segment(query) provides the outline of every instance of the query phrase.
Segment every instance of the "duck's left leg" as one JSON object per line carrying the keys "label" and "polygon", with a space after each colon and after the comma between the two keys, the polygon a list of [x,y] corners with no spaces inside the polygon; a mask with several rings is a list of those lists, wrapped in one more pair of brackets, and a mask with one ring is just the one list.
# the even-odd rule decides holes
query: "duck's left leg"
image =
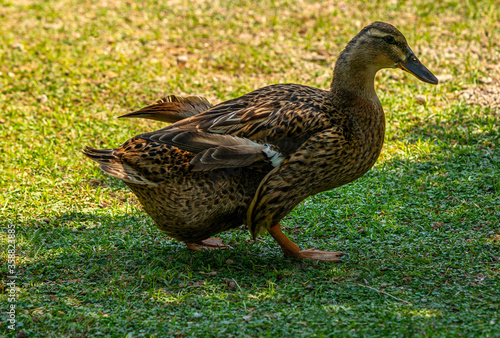
{"label": "duck's left leg", "polygon": [[341,262],[340,256],[344,254],[341,252],[332,252],[316,250],[315,249],[301,250],[298,246],[285,236],[281,230],[280,225],[278,224],[268,229],[268,231],[280,246],[285,256],[312,260],[334,262]]}
{"label": "duck's left leg", "polygon": [[218,238],[210,238],[194,243],[185,243],[188,248],[189,249],[194,251],[213,250],[233,249],[231,246],[223,244],[222,239]]}

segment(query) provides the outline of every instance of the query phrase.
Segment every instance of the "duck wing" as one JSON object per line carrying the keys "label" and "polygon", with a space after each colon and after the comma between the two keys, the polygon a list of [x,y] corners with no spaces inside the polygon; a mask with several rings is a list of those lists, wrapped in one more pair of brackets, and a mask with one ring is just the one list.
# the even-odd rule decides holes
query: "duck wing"
{"label": "duck wing", "polygon": [[160,130],[139,135],[138,138],[154,142],[166,144],[191,152],[197,156],[190,162],[195,166],[193,170],[209,170],[218,168],[242,167],[257,164],[260,160],[277,167],[282,159],[296,151],[306,140],[316,133],[331,126],[331,117],[324,112],[330,108],[327,91],[306,86],[291,84],[280,84],[262,88],[238,98],[221,103],[204,112],[190,118],[178,122]]}
{"label": "duck wing", "polygon": [[[251,166],[256,167],[263,166],[269,163],[275,167],[281,162],[282,156],[275,148],[267,144],[261,144],[246,138],[228,135],[210,133],[202,130],[175,128],[166,133],[156,134],[146,139],[155,142],[152,144],[173,146],[196,155],[189,161],[193,171],[204,171],[225,168],[238,168]],[[139,139],[145,138],[142,134]]]}

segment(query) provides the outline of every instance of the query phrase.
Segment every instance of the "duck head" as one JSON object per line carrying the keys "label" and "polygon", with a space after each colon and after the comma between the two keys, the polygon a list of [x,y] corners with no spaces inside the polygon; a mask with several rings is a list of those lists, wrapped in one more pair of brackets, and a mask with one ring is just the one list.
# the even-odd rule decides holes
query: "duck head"
{"label": "duck head", "polygon": [[[359,74],[366,74],[367,78],[373,79],[377,71],[384,68],[400,68],[412,74],[420,80],[432,84],[437,84],[438,80],[419,60],[412,51],[402,33],[393,26],[387,23],[381,22],[374,22],[360,31],[348,44],[341,54],[335,66],[336,71],[344,77],[363,76]],[[346,76],[346,73],[350,73],[350,76]]]}

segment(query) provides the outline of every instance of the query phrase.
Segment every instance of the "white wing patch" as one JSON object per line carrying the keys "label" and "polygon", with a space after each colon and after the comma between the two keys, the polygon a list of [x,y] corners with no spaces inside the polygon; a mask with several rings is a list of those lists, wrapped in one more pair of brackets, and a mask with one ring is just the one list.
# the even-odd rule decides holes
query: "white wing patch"
{"label": "white wing patch", "polygon": [[271,163],[273,167],[275,167],[279,166],[282,162],[284,158],[283,154],[280,153],[271,149],[269,145],[267,145],[267,147],[261,151],[266,155],[266,156]]}

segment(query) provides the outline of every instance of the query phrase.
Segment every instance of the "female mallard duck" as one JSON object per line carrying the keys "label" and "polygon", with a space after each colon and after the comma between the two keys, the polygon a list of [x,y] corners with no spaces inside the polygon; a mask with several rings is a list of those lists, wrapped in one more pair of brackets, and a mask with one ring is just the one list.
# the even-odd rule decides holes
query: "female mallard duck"
{"label": "female mallard duck", "polygon": [[98,163],[103,171],[124,181],[137,196],[143,207],[164,233],[187,244],[190,249],[226,248],[219,239],[208,239],[214,234],[246,224],[254,239],[262,230],[267,230],[278,243],[286,256],[321,261],[339,261],[342,253],[313,250],[301,250],[281,232],[279,222],[298,204],[309,196],[349,183],[365,174],[374,164],[382,150],[385,128],[384,112],[374,89],[374,76],[380,69],[399,67],[427,83],[437,84],[438,80],[416,57],[408,45],[404,36],[391,24],[376,22],[364,28],[347,45],[336,62],[330,91],[296,84],[281,84],[271,85],[214,106],[201,97],[170,97],[125,117],[142,117],[174,123],[165,128],[133,137],[118,148],[100,150],[85,148],[84,154]]}

